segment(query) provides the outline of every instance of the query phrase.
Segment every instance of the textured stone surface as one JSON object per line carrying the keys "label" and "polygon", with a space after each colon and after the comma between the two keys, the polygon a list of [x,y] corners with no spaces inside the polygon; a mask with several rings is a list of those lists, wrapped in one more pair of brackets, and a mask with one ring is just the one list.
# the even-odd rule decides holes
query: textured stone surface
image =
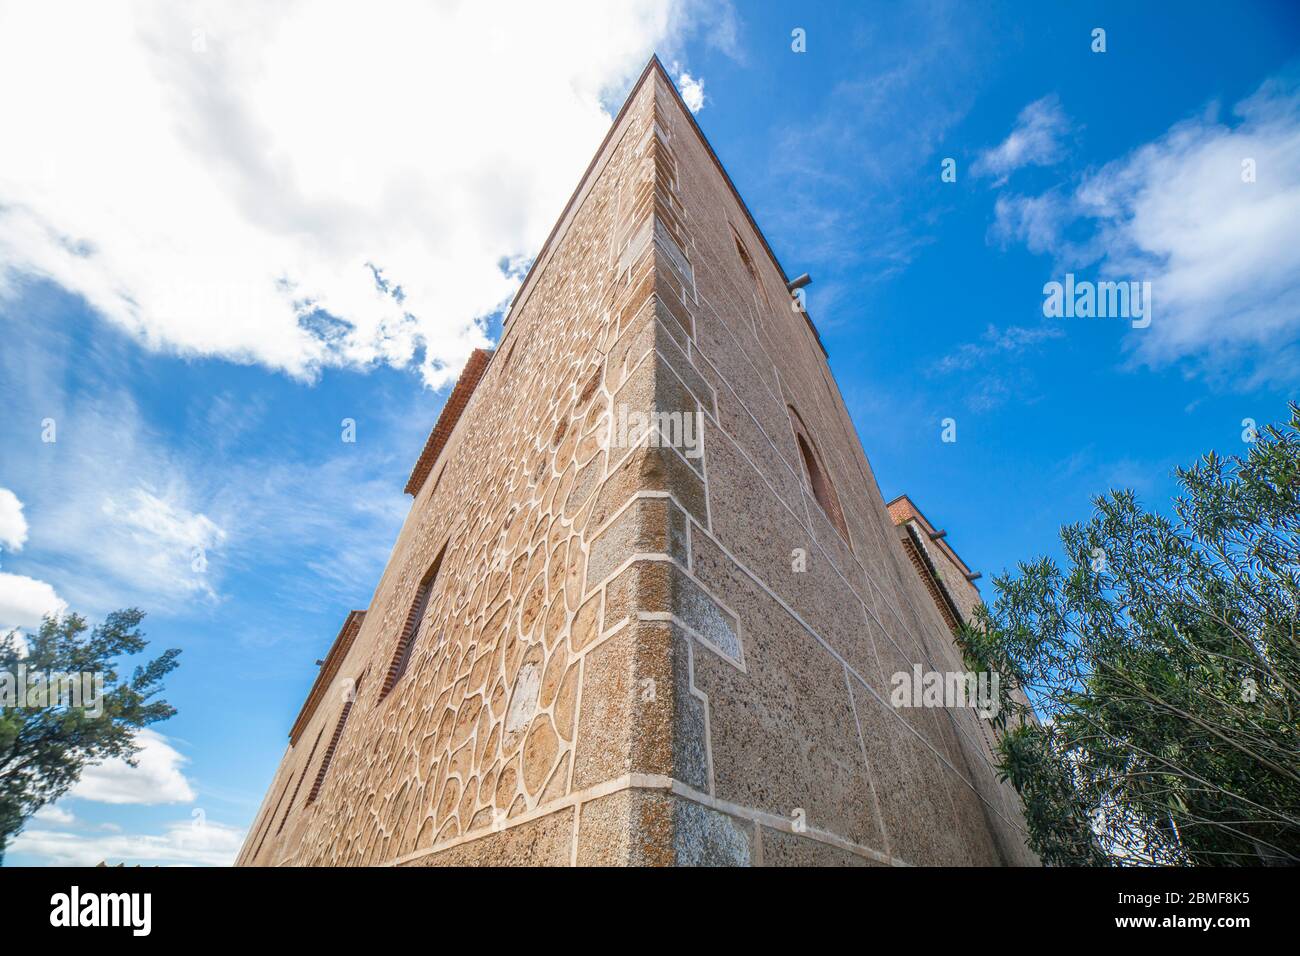
{"label": "textured stone surface", "polygon": [[684,567],[688,564],[686,540],[686,519],[684,513],[667,498],[641,498],[633,501],[629,507],[612,518],[607,526],[591,543],[587,566],[588,584],[594,586],[606,580],[630,557],[637,554],[667,554]]}
{"label": "textured stone surface", "polygon": [[672,864],[672,808],[670,799],[658,791],[624,790],[584,803],[581,808],[580,825],[577,849],[577,865],[582,866],[667,866]]}
{"label": "textured stone surface", "polygon": [[837,867],[861,867],[886,865],[869,858],[830,844],[789,832],[763,827],[762,832],[762,862],[764,866]]}
{"label": "textured stone surface", "polygon": [[690,693],[687,638],[669,622],[638,622],[617,632],[589,654],[584,662],[581,712],[573,785],[579,790],[633,773],[667,775],[699,787],[708,785],[703,703]]}
{"label": "textured stone surface", "polygon": [[745,673],[704,650],[695,655],[695,684],[708,697],[715,791],[719,798],[790,819],[801,816],[809,826],[837,833],[858,844],[878,848],[883,845],[868,769],[863,760],[842,664],[797,625],[786,612],[748,578],[740,574],[718,548],[702,535],[693,539],[695,561],[701,581],[739,611],[746,642]]}
{"label": "textured stone surface", "polygon": [[574,813],[571,808],[497,832],[491,833],[441,852],[420,856],[404,864],[408,866],[560,866],[569,864],[573,837]]}
{"label": "textured stone surface", "polygon": [[754,860],[753,823],[659,790],[625,790],[583,804],[577,854],[578,866],[750,866]]}
{"label": "textured stone surface", "polygon": [[753,824],[730,815],[688,800],[674,798],[674,865],[691,866],[750,866],[753,861]]}

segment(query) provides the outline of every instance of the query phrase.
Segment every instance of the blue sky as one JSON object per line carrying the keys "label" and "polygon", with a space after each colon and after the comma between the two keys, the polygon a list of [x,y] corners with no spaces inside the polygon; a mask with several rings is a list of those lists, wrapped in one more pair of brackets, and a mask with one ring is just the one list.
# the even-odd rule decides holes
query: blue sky
{"label": "blue sky", "polygon": [[[1288,2],[996,4],[927,3],[686,5],[598,5],[571,20],[383,8],[369,22],[335,21],[305,5],[265,23],[252,11],[218,20],[163,4],[134,16],[86,7],[74,36],[33,10],[0,12],[0,19],[0,347],[0,625],[27,625],[51,602],[97,617],[118,606],[142,606],[154,648],[184,648],[165,695],[180,711],[148,738],[140,768],[94,767],[75,793],[32,822],[6,861],[218,863],[231,859],[285,748],[287,730],[347,610],[366,606],[410,501],[400,491],[464,357],[499,331],[501,311],[652,48],[702,104],[696,116],[789,273],[811,272],[808,304],[885,497],[908,492],[983,579],[1056,546],[1058,526],[1088,516],[1090,496],[1121,486],[1162,507],[1174,491],[1170,470],[1209,449],[1240,451],[1243,419],[1278,420],[1298,394],[1300,337],[1300,10]],[[1153,321],[1043,317],[1043,285],[1070,272],[1081,278],[1151,281]],[[358,67],[341,79],[325,49]],[[956,419],[957,442],[940,441],[942,419]],[[793,29],[806,30],[806,53],[791,50]],[[356,420],[356,442],[340,440],[345,418]],[[1096,27],[1106,30],[1106,52],[1091,52]],[[956,160],[956,182],[940,178],[945,158]],[[1255,182],[1241,181],[1244,158],[1255,159]],[[41,441],[44,420],[54,419],[57,442]]]}

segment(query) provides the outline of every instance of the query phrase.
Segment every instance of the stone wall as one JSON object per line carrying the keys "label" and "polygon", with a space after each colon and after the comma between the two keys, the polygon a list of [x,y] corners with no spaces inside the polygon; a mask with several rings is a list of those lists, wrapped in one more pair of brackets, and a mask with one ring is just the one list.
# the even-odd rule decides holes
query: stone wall
{"label": "stone wall", "polygon": [[[959,666],[945,628],[902,556],[882,500],[809,322],[789,306],[783,276],[656,60],[640,81],[513,304],[499,347],[421,488],[330,695],[316,709],[283,761],[238,861],[247,865],[1028,863],[1013,796],[993,780],[973,711],[897,710],[888,705],[888,676],[916,661],[941,669]],[[445,547],[422,626],[413,634],[409,663],[388,694],[380,696],[419,588]],[[838,500],[846,538],[818,503],[794,437],[792,407]],[[641,420],[659,423],[648,437],[623,426]]]}

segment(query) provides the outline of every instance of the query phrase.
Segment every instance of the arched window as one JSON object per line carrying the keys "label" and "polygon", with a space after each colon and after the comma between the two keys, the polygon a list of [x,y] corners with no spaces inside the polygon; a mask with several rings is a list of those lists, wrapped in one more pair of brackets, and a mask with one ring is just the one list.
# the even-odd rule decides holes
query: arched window
{"label": "arched window", "polygon": [[753,261],[745,245],[733,226],[731,230],[738,255],[751,279],[765,308],[770,309],[770,303]]}
{"label": "arched window", "polygon": [[847,527],[834,485],[822,464],[807,429],[797,411],[792,407],[788,407],[791,424],[803,463],[805,475],[814,497],[831,522],[846,541],[850,540]]}

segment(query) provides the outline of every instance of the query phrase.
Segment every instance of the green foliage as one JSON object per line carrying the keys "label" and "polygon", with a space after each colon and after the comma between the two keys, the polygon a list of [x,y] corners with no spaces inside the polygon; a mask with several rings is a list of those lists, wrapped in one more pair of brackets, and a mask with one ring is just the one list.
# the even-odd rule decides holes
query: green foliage
{"label": "green foliage", "polygon": [[98,673],[103,675],[102,713],[94,717],[93,707],[45,706],[0,707],[0,863],[7,843],[16,835],[31,814],[64,794],[77,780],[84,766],[117,756],[132,763],[138,748],[133,741],[137,729],[171,717],[176,709],[155,696],[162,690],[161,679],[177,666],[178,649],[170,649],[135,670],[128,681],[118,675],[118,658],[139,653],[148,645],[138,627],[145,614],[135,608],[110,613],[102,624],[89,631],[83,617],[70,613],[60,619],[46,618],[38,632],[23,639],[15,631],[0,637],[0,673],[16,674],[22,664],[27,672]]}
{"label": "green foliage", "polygon": [[1067,526],[1060,532],[1068,562],[1064,569],[1045,557],[1018,567],[1019,574],[995,577],[997,599],[961,637],[969,667],[999,670],[1003,686],[1024,690],[1047,719],[1040,725],[1016,694],[1003,708],[999,752],[1002,775],[1017,788],[1025,804],[1031,847],[1049,864],[1253,865],[1300,862],[1300,467],[1300,407],[1292,405],[1290,423],[1265,428],[1244,456],[1223,457],[1211,452],[1192,467],[1176,471],[1181,490],[1171,518],[1144,511],[1129,490],[1095,498],[1096,513],[1087,523]]}

